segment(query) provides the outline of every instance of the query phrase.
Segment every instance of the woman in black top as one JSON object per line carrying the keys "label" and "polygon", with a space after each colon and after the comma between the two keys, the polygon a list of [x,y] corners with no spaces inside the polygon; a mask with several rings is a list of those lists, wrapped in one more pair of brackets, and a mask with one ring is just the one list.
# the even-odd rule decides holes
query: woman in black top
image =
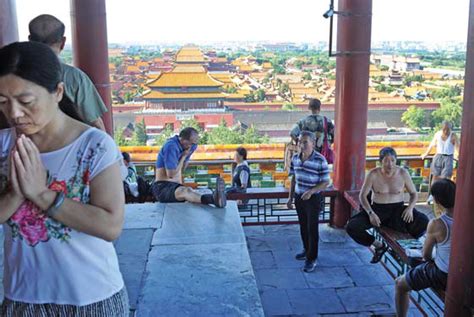
{"label": "woman in black top", "polygon": [[234,158],[235,163],[237,164],[234,170],[232,181],[232,187],[228,188],[226,192],[228,193],[237,192],[246,192],[246,189],[251,187],[250,174],[250,169],[247,162],[247,152],[245,148],[239,146],[236,151]]}

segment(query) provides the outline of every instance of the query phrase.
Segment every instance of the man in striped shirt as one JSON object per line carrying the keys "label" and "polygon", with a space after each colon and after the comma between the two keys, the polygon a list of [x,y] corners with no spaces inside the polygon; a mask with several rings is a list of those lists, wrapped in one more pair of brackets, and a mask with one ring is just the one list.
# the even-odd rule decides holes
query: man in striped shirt
{"label": "man in striped shirt", "polygon": [[303,271],[308,273],[314,271],[318,254],[319,228],[319,215],[321,208],[323,198],[320,192],[328,186],[330,180],[328,166],[326,159],[315,150],[315,136],[312,132],[306,131],[302,131],[299,137],[300,154],[295,154],[292,158],[289,175],[292,176],[288,202],[287,205],[289,209],[293,209],[293,198],[296,207],[304,250],[294,257],[298,260],[305,260]]}

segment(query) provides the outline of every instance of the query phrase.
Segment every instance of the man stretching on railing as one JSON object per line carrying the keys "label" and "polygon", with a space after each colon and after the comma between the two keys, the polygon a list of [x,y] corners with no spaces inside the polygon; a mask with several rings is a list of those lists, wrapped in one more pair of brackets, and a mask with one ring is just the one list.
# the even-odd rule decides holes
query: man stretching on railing
{"label": "man stretching on railing", "polygon": [[321,204],[323,198],[320,192],[325,189],[330,182],[328,165],[326,159],[315,150],[315,136],[312,132],[306,131],[302,131],[299,138],[300,154],[295,154],[292,159],[289,173],[292,177],[287,205],[289,209],[293,209],[293,198],[294,198],[304,250],[294,257],[298,260],[305,260],[303,271],[308,273],[314,271],[318,254],[319,230],[319,214],[321,210]]}
{"label": "man stretching on railing", "polygon": [[[361,189],[359,198],[363,209],[349,220],[346,228],[348,235],[358,243],[367,246],[372,246],[375,250],[371,263],[378,263],[388,248],[385,243],[377,240],[365,230],[375,227],[386,226],[400,232],[407,232],[415,238],[418,238],[424,234],[426,230],[428,222],[428,218],[424,214],[419,212],[414,208],[417,201],[417,193],[410,176],[406,170],[396,165],[397,159],[397,155],[394,149],[390,147],[385,147],[379,151],[379,160],[382,166],[370,170]],[[405,189],[409,192],[410,198],[408,206],[404,205],[404,197]],[[368,196],[372,191],[372,203],[369,203]]]}
{"label": "man stretching on railing", "polygon": [[186,201],[194,203],[213,204],[217,207],[222,208],[226,206],[226,197],[224,192],[225,186],[224,180],[218,176],[216,183],[216,189],[213,194],[202,194],[188,187],[182,186],[183,178],[183,171],[187,168],[190,157],[197,148],[199,137],[198,131],[193,128],[189,127],[182,130],[179,134],[167,140],[161,149],[157,158],[156,167],[155,182],[152,187],[152,191],[153,195],[157,201],[164,203],[182,202]]}

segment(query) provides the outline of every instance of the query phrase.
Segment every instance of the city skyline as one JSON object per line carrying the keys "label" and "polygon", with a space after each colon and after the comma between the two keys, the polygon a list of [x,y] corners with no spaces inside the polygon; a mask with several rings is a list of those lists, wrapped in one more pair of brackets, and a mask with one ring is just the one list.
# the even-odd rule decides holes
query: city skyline
{"label": "city skyline", "polygon": [[[193,1],[185,0],[170,2],[156,2],[144,0],[135,0],[132,7],[128,0],[107,1],[108,43],[132,44],[185,43],[208,44],[214,42],[300,42],[313,43],[329,40],[329,21],[321,16],[329,8],[329,1],[281,1],[277,3],[264,0],[260,1],[242,0],[237,3],[226,5],[210,0]],[[467,18],[468,0],[438,1],[418,0],[414,2],[407,0],[373,0],[372,42],[383,41],[465,42],[467,38]],[[20,40],[27,40],[28,32],[27,23],[37,15],[45,13],[55,15],[66,24],[66,35],[71,41],[71,35],[69,1],[59,0],[16,0]]]}

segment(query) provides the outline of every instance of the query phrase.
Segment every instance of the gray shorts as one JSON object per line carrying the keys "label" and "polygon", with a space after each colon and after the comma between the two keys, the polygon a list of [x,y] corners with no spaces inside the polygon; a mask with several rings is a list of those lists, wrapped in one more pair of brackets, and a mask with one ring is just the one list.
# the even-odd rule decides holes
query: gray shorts
{"label": "gray shorts", "polygon": [[417,291],[431,287],[437,289],[442,290],[446,289],[448,274],[442,271],[436,266],[434,262],[430,261],[419,265],[411,269],[407,272],[405,276],[407,284],[409,285],[411,289]]}
{"label": "gray shorts", "polygon": [[453,155],[436,154],[433,159],[431,166],[431,174],[434,176],[440,176],[446,178],[451,178],[453,171]]}

